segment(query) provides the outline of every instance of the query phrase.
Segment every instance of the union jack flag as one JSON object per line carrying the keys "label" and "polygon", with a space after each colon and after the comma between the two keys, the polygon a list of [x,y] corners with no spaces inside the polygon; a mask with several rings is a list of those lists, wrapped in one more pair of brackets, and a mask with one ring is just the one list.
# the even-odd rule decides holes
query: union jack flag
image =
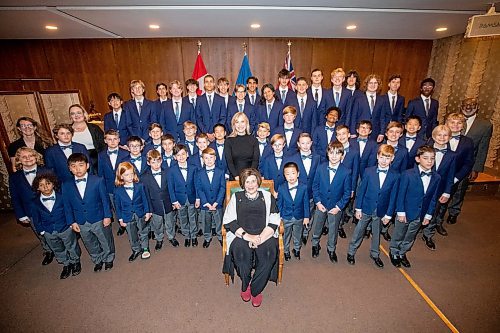
{"label": "union jack flag", "polygon": [[284,66],[285,70],[286,68],[290,73],[290,80],[288,84],[289,89],[291,89],[294,91],[296,90],[296,86],[297,82],[296,76],[292,64],[290,51],[288,51],[285,61]]}

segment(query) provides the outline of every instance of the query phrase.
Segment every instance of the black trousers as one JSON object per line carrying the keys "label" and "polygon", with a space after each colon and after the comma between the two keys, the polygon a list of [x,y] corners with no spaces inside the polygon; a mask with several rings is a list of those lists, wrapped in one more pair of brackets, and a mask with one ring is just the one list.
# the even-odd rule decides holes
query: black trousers
{"label": "black trousers", "polygon": [[[248,242],[238,238],[234,239],[231,245],[230,251],[232,259],[235,265],[238,276],[242,279],[242,291],[246,291],[250,283],[251,287],[251,292],[252,296],[257,296],[263,291],[267,284],[271,275],[272,270],[277,261],[278,247],[276,238],[272,237],[257,248],[253,249],[248,246]],[[256,268],[252,277],[251,273],[253,268]]]}

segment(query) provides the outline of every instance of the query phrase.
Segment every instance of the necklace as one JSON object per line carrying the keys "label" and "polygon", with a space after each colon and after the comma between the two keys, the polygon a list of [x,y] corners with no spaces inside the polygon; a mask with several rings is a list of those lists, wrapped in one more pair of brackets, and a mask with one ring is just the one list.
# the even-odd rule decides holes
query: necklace
{"label": "necklace", "polygon": [[257,200],[258,196],[258,192],[257,191],[255,197],[251,197],[245,190],[245,195],[248,200],[253,201]]}

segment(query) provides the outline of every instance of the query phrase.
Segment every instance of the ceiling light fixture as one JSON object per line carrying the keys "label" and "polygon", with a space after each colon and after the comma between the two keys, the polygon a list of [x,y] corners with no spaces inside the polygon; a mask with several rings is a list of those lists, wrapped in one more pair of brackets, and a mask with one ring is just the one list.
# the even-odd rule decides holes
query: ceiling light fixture
{"label": "ceiling light fixture", "polygon": [[355,25],[350,25],[345,27],[347,28],[345,29],[349,30],[353,30],[357,28],[357,26]]}
{"label": "ceiling light fixture", "polygon": [[48,30],[58,30],[58,27],[56,26],[51,25],[47,25],[44,27]]}
{"label": "ceiling light fixture", "polygon": [[151,29],[158,29],[161,27],[158,25],[154,24],[150,24],[149,27]]}
{"label": "ceiling light fixture", "polygon": [[440,27],[434,30],[437,32],[440,32],[447,31],[447,27]]}
{"label": "ceiling light fixture", "polygon": [[257,29],[261,27],[261,25],[257,23],[253,23],[255,24],[251,24],[250,27],[254,29]]}

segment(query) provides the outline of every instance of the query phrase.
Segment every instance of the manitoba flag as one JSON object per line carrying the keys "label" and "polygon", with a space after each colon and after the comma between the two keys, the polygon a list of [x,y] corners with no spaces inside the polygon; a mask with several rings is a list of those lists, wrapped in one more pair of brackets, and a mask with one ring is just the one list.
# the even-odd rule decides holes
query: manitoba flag
{"label": "manitoba flag", "polygon": [[290,73],[290,80],[288,84],[289,89],[292,89],[294,92],[296,89],[296,85],[297,81],[295,73],[293,67],[291,59],[290,51],[288,51],[285,61],[284,66],[285,70],[286,68]]}
{"label": "manitoba flag", "polygon": [[199,88],[197,91],[198,95],[202,95],[204,92],[204,78],[208,73],[205,66],[200,53],[198,52],[192,76],[193,79],[197,80],[199,84]]}

